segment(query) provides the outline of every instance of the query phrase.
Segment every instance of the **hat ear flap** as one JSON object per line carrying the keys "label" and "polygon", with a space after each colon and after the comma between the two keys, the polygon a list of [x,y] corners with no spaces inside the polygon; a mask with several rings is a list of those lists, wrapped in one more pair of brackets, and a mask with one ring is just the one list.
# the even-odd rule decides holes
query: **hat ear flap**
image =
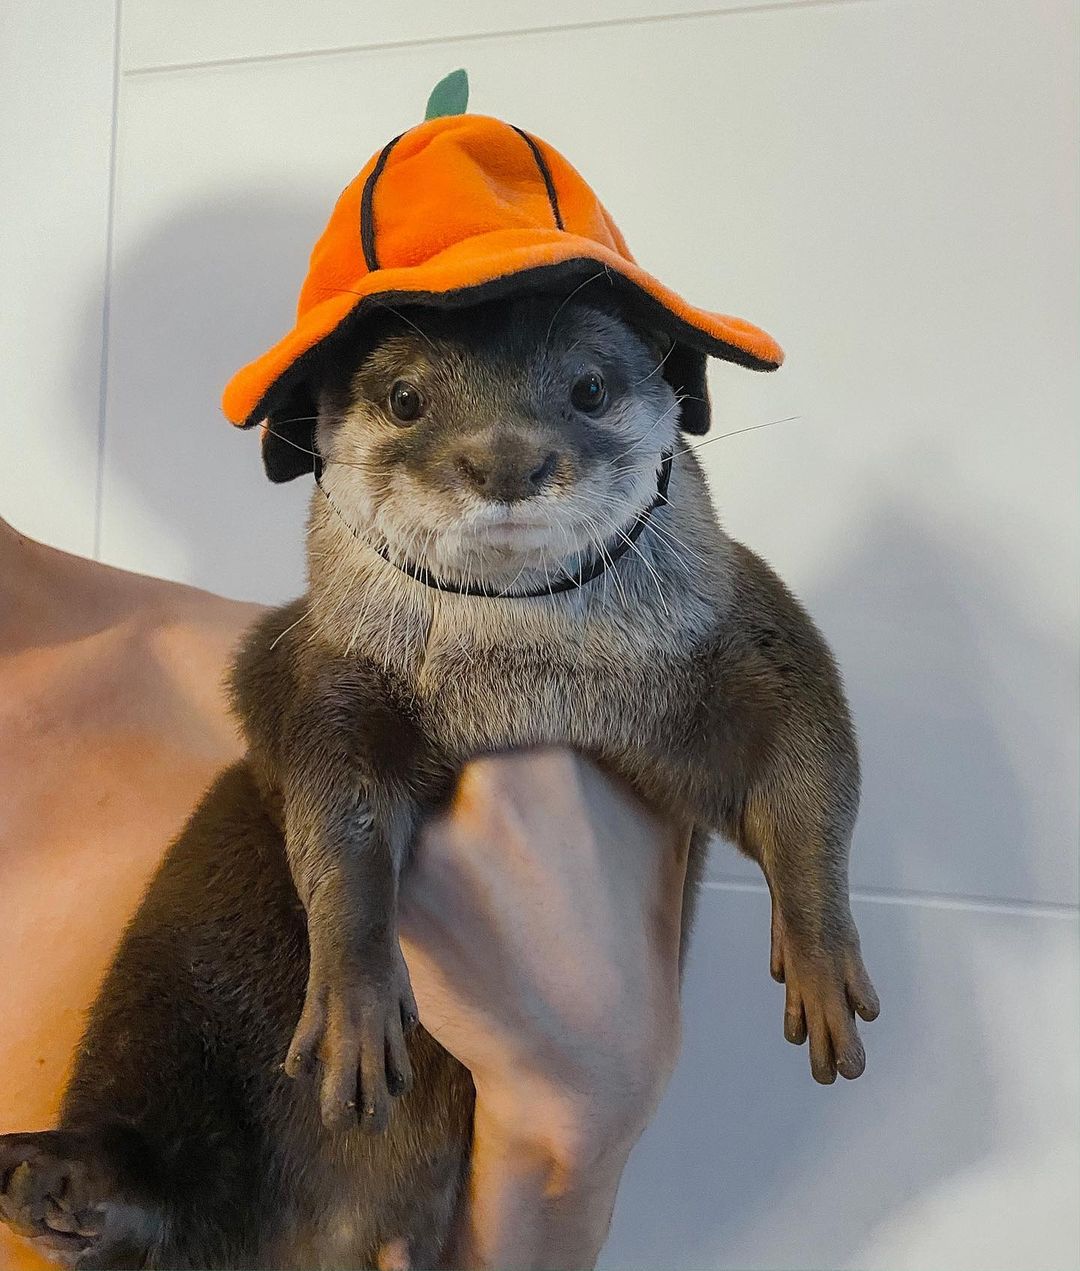
{"label": "hat ear flap", "polygon": [[681,429],[687,433],[697,435],[705,434],[709,430],[711,415],[708,384],[706,374],[706,355],[677,342],[669,352],[663,363],[663,374],[666,381],[681,400],[679,421]]}
{"label": "hat ear flap", "polygon": [[315,459],[315,431],[317,420],[317,406],[306,383],[302,383],[273,405],[262,424],[262,456],[266,475],[272,482],[283,483],[314,471]]}

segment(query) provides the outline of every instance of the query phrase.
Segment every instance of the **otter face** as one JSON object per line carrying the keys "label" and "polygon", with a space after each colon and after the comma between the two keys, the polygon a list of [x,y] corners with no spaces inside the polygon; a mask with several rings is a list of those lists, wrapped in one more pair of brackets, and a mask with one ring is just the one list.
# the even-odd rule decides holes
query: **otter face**
{"label": "otter face", "polygon": [[660,370],[665,354],[614,313],[572,299],[533,297],[448,312],[413,308],[388,315],[369,353],[323,388],[317,437],[325,463],[322,485],[358,534],[398,559],[406,558],[443,578],[469,578],[495,585],[536,572],[539,576],[618,538],[655,496],[659,461],[678,436],[678,399]]}

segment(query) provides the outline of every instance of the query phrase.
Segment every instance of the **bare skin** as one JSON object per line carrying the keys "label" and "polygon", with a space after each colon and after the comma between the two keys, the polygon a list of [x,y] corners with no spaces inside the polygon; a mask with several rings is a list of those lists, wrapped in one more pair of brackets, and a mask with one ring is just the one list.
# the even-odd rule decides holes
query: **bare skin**
{"label": "bare skin", "polygon": [[417,868],[406,880],[402,901],[403,947],[426,1026],[471,1070],[477,1093],[470,1190],[447,1265],[490,1268],[581,1268],[593,1266],[607,1233],[626,1157],[653,1114],[680,1048],[679,959],[682,898],[690,834],[662,824],[592,766],[566,751],[553,750],[478,760],[465,770],[449,815],[424,829]]}
{"label": "bare skin", "polygon": [[[478,1091],[472,1173],[451,1264],[460,1267],[584,1267],[592,1265],[606,1235],[622,1168],[670,1073],[678,1030],[677,960],[685,838],[662,826],[592,768],[566,753],[486,759],[468,769],[451,814],[426,829],[404,896],[405,952],[425,1024],[473,1072]],[[259,609],[110,568],[37,545],[0,521],[0,926],[9,967],[0,989],[0,1132],[53,1125],[82,1020],[122,930],[159,858],[208,782],[241,751],[219,687],[235,641]],[[0,1226],[0,1269],[35,1271],[54,1265]],[[384,1266],[400,1266],[408,1251],[387,1248]],[[626,912],[648,915],[646,922],[626,923]],[[532,880],[543,874],[543,904]]]}
{"label": "bare skin", "polygon": [[[70,1061],[88,1008],[121,933],[163,851],[215,774],[242,752],[219,687],[232,646],[259,608],[110,568],[33,543],[0,520],[0,897],[4,965],[19,971],[0,978],[0,1132],[54,1124]],[[0,1267],[20,1271],[49,1266],[5,1227],[0,1227]]]}

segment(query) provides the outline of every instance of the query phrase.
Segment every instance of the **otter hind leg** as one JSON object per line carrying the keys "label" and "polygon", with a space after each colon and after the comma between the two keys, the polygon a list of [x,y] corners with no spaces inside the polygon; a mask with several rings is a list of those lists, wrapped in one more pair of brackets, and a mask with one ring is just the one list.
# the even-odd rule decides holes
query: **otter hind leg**
{"label": "otter hind leg", "polygon": [[79,1271],[92,1271],[96,1268],[141,1268],[162,1227],[160,1213],[153,1203],[123,1184],[124,1164],[117,1158],[116,1145],[108,1145],[94,1133],[64,1130],[0,1136],[0,1219],[50,1257]]}

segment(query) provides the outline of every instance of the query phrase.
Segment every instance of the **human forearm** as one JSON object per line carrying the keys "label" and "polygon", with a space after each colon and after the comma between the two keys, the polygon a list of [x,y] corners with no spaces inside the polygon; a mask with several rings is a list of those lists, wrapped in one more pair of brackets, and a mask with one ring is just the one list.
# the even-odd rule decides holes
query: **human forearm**
{"label": "human forearm", "polygon": [[454,1239],[443,1261],[451,1269],[591,1268],[607,1235],[618,1185],[631,1148],[650,1119],[676,1061],[680,1033],[678,962],[688,832],[662,823],[603,774],[567,752],[539,751],[477,760],[465,770],[449,813],[425,827],[417,859],[403,889],[403,942],[425,1027],[471,1071],[477,1093],[471,1161]]}
{"label": "human forearm", "polygon": [[617,1191],[629,1150],[629,1143],[600,1146],[580,1154],[560,1151],[552,1143],[509,1135],[478,1100],[469,1175],[454,1239],[443,1266],[459,1271],[583,1271],[594,1266],[609,1229]]}

